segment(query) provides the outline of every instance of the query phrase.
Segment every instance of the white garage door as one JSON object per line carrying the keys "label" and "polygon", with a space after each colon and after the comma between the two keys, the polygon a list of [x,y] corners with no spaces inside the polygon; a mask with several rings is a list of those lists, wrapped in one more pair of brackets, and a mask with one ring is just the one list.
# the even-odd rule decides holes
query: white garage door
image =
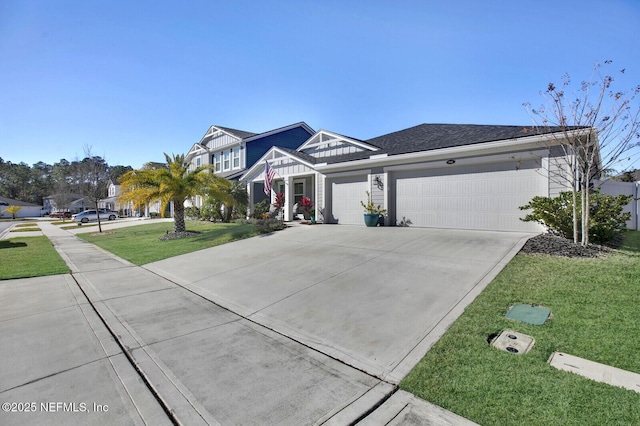
{"label": "white garage door", "polygon": [[413,226],[514,231],[540,231],[540,226],[532,222],[523,222],[519,219],[526,214],[517,207],[527,204],[533,196],[540,195],[546,196],[548,192],[545,179],[541,173],[539,160],[521,161],[516,171],[514,162],[401,172],[395,173],[396,220],[400,221],[403,217],[411,221]]}
{"label": "white garage door", "polygon": [[367,175],[352,177],[334,178],[330,180],[331,196],[331,214],[332,212],[331,222],[341,224],[364,225],[363,216],[363,209],[360,203],[361,200],[366,200],[366,192],[368,188]]}

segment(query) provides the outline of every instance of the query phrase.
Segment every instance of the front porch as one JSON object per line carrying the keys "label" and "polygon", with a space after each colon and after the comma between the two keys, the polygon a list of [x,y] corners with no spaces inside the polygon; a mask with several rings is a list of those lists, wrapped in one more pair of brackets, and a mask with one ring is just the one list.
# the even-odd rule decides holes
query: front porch
{"label": "front porch", "polygon": [[[256,204],[268,199],[269,205],[275,204],[277,193],[284,193],[283,221],[288,222],[301,218],[303,211],[300,204],[303,197],[309,197],[312,201],[317,221],[323,221],[322,213],[324,204],[319,189],[324,176],[314,170],[311,162],[292,154],[288,151],[273,148],[266,156],[262,162],[257,163],[240,179],[246,182],[249,199],[249,205],[248,214],[253,214]],[[275,176],[272,182],[271,190],[267,196],[265,192],[265,162],[269,163],[270,167],[275,171]]]}

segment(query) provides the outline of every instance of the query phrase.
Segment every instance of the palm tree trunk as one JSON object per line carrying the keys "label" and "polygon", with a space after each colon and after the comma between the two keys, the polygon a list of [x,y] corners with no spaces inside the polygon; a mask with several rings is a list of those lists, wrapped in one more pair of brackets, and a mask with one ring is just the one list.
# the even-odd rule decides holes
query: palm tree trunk
{"label": "palm tree trunk", "polygon": [[174,201],[174,232],[185,232],[186,230],[184,216],[184,206],[183,202],[179,201]]}

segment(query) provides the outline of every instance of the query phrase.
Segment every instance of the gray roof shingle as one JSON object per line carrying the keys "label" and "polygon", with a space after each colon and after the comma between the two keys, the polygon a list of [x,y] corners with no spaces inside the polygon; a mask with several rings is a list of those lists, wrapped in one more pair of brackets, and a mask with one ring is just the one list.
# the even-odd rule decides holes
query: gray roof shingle
{"label": "gray roof shingle", "polygon": [[[452,124],[422,124],[410,128],[369,139],[367,143],[379,147],[389,155],[445,148],[512,139],[536,135],[546,133],[543,130],[528,126],[482,125]],[[551,131],[557,131],[561,128],[552,128]]]}
{"label": "gray roof shingle", "polygon": [[230,128],[216,125],[214,126],[218,128],[242,139],[251,137],[256,135],[256,133],[235,129]]}
{"label": "gray roof shingle", "polygon": [[558,127],[543,129],[538,129],[532,126],[486,125],[452,124],[421,124],[416,126],[369,139],[363,142],[381,149],[378,152],[366,151],[324,158],[327,163],[336,163],[368,158],[372,155],[382,154],[393,155],[432,150],[504,140],[513,139],[563,130]]}

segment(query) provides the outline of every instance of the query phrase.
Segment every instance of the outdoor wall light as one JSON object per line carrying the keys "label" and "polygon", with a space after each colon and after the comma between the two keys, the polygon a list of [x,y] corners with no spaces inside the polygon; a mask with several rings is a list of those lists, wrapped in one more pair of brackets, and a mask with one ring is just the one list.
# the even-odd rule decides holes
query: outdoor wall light
{"label": "outdoor wall light", "polygon": [[455,163],[456,161],[454,159],[450,159],[446,161],[446,164],[451,165]]}
{"label": "outdoor wall light", "polygon": [[383,190],[384,186],[384,184],[378,175],[376,175],[373,181],[375,185],[376,185],[379,190]]}

